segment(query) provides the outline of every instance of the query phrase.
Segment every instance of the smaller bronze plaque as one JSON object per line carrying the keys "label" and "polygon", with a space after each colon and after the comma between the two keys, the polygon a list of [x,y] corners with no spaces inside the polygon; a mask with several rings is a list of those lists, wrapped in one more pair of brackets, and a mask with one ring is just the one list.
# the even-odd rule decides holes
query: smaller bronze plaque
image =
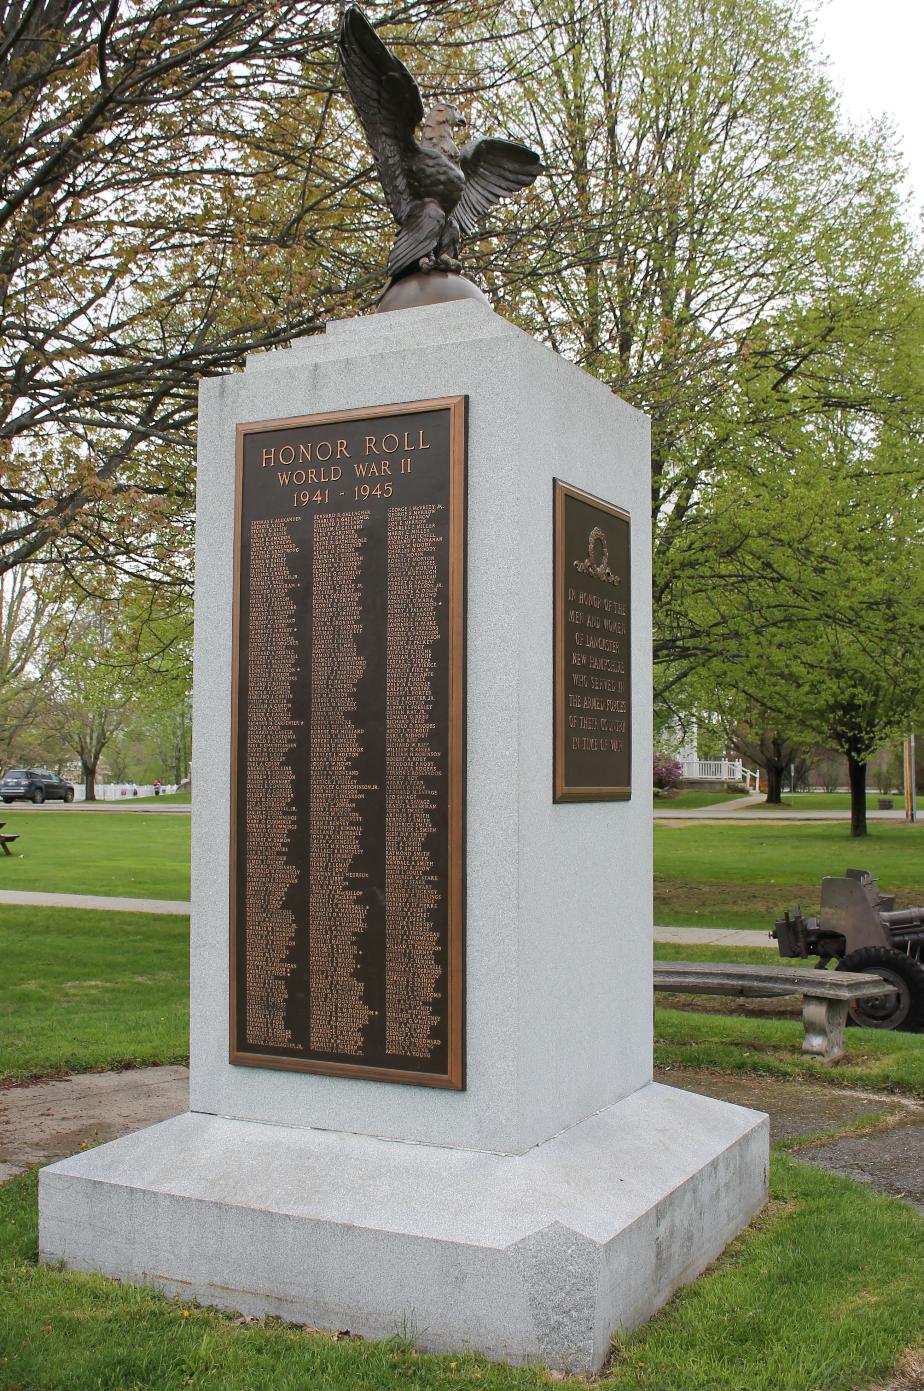
{"label": "smaller bronze plaque", "polygon": [[630,518],[625,511],[555,479],[554,484],[554,801],[627,800],[631,794],[630,578]]}

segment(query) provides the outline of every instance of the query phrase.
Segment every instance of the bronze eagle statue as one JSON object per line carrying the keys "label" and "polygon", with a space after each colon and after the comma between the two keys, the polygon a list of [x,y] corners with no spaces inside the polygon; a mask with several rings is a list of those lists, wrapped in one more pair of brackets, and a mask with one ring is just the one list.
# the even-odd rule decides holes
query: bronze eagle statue
{"label": "bronze eagle statue", "polygon": [[537,154],[523,145],[505,139],[491,138],[475,140],[460,149],[452,134],[466,125],[465,117],[452,105],[438,101],[426,115],[418,86],[405,65],[388,50],[359,8],[349,3],[343,13],[337,44],[350,96],[374,156],[379,178],[399,230],[388,259],[387,270],[392,282],[409,273],[422,270],[460,271],[459,248],[462,233],[473,236],[483,215],[501,199],[531,185],[544,168]]}

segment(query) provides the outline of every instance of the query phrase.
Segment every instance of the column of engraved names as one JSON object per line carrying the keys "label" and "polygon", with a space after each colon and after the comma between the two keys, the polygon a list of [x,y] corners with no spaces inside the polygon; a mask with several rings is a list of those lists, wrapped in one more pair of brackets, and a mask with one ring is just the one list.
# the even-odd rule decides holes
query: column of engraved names
{"label": "column of engraved names", "polygon": [[352,866],[360,850],[360,804],[365,789],[358,779],[356,760],[361,751],[356,718],[357,687],[366,665],[356,646],[361,627],[360,563],[368,512],[317,514],[313,522],[310,780],[309,919],[309,1044],[312,1051],[361,1057],[370,1013],[357,972],[359,939],[366,925],[361,892],[350,885],[363,876]]}
{"label": "column of engraved names", "polygon": [[600,595],[576,581],[569,589],[567,615],[572,647],[568,697],[569,729],[572,749],[593,752],[621,753],[624,749],[627,730],[626,648],[627,628],[626,603],[616,595]]}
{"label": "column of engraved names", "polygon": [[248,588],[248,627],[246,714],[246,798],[244,850],[246,959],[245,1036],[249,1046],[286,1047],[294,1042],[284,1020],[287,978],[293,968],[286,960],[293,943],[296,925],[293,913],[284,907],[285,896],[297,877],[289,852],[294,827],[292,758],[300,722],[288,717],[297,665],[296,608],[297,582],[289,563],[297,548],[284,518],[251,522]]}
{"label": "column of engraved names", "polygon": [[385,1033],[387,1054],[428,1059],[438,1044],[432,1033],[439,1021],[433,1007],[439,975],[440,930],[435,918],[440,908],[441,895],[427,841],[436,828],[433,814],[437,806],[436,782],[444,776],[430,739],[433,732],[433,643],[439,638],[437,548],[445,539],[439,529],[441,507],[422,505],[391,508],[388,518],[388,589],[386,708],[385,893],[386,967]]}

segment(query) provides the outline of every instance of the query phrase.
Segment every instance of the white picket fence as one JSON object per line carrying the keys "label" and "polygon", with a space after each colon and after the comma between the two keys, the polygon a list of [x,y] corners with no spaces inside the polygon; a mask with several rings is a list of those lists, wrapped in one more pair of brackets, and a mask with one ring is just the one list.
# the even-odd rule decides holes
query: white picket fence
{"label": "white picket fence", "polygon": [[[103,801],[131,800],[135,795],[139,797],[154,797],[155,791],[153,784],[117,783],[102,784],[96,783],[96,799]],[[75,783],[75,801],[85,801],[85,787],[81,784]],[[177,785],[170,784],[161,786],[161,795],[176,793]]]}
{"label": "white picket fence", "polygon": [[746,782],[749,788],[759,792],[759,774],[745,767],[741,760],[722,760],[680,760],[684,780],[711,781],[724,783],[729,782]]}

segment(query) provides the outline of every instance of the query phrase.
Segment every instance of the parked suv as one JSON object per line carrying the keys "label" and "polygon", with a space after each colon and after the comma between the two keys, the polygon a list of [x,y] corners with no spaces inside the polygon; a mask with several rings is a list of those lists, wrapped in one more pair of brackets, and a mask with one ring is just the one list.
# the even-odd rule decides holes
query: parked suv
{"label": "parked suv", "polygon": [[63,780],[57,773],[44,769],[12,769],[7,772],[0,781],[0,797],[4,803],[10,803],[16,800],[30,800],[37,805],[48,799],[59,799],[68,803],[73,802],[75,793],[73,785]]}

